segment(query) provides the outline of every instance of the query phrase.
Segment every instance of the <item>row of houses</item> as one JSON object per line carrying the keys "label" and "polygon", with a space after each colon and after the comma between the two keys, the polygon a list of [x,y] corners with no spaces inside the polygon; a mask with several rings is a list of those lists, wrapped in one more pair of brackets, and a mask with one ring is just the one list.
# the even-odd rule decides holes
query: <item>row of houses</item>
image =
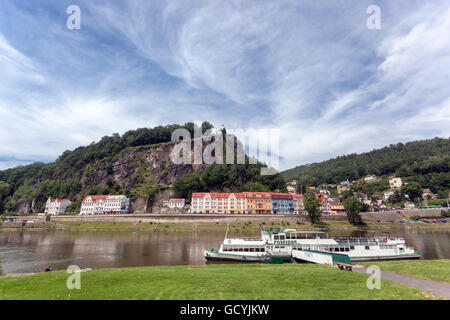
{"label": "row of houses", "polygon": [[[193,193],[189,213],[207,213],[230,214],[305,214],[303,199],[303,195],[299,194],[285,193],[261,192],[223,193],[207,192],[202,193]],[[124,195],[88,195],[83,199],[81,204],[80,215],[95,215],[124,214],[129,212],[130,200]],[[326,193],[316,193],[316,197],[321,200],[321,210],[323,214],[343,214],[345,210],[342,204],[338,198],[332,198]],[[64,213],[71,202],[67,199],[50,199],[46,203],[45,214],[56,215]],[[163,205],[172,208],[185,208],[185,199],[171,199],[164,202]]]}
{"label": "row of houses", "polygon": [[191,205],[189,211],[191,213],[208,213],[231,214],[298,214],[304,211],[303,196],[301,195],[285,193],[259,192],[225,193],[206,192],[202,193],[192,193]]}
{"label": "row of houses", "polygon": [[[80,215],[91,215],[114,214],[119,214],[128,213],[130,204],[130,200],[124,195],[87,195],[82,201],[80,211]],[[46,203],[44,213],[48,215],[57,215],[65,213],[67,208],[73,203],[67,199],[53,199],[49,198]]]}

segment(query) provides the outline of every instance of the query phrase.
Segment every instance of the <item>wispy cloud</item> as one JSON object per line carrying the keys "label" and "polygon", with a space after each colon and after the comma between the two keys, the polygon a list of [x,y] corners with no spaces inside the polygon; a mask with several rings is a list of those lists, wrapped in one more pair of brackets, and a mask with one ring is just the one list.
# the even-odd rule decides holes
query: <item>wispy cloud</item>
{"label": "wispy cloud", "polygon": [[318,1],[208,1],[194,0],[187,3],[176,1],[78,1],[82,11],[82,29],[70,31],[65,27],[66,9],[72,1],[20,2],[7,0],[0,3],[0,138],[0,168],[35,160],[51,161],[63,151],[108,135],[138,127],[197,120],[206,120],[233,128],[253,129],[279,127],[281,136],[280,154],[283,169],[307,162],[316,161],[351,152],[360,152],[396,142],[450,135],[449,116],[450,43],[448,39],[450,13],[447,1],[378,1],[382,11],[382,29],[375,31],[366,29],[366,9],[373,1],[335,1],[331,3]]}

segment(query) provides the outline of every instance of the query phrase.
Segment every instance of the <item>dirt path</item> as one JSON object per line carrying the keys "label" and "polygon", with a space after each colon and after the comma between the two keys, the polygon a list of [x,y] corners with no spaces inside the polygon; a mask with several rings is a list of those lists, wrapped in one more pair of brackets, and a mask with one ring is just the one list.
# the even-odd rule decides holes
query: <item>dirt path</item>
{"label": "dirt path", "polygon": [[[415,288],[442,296],[450,299],[450,284],[432,281],[409,276],[402,275],[386,271],[381,271],[381,278],[387,280]],[[366,268],[361,266],[354,266],[352,271],[356,272],[366,274]]]}

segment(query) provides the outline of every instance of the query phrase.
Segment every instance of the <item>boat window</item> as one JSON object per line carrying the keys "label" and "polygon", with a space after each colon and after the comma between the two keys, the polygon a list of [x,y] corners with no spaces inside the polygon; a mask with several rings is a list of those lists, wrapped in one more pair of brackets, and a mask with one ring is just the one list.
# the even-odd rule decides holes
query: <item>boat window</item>
{"label": "boat window", "polygon": [[274,239],[277,240],[281,239],[280,238],[280,236],[278,235],[274,235]]}
{"label": "boat window", "polygon": [[260,252],[265,252],[265,248],[260,248]]}
{"label": "boat window", "polygon": [[340,250],[340,252],[344,252],[345,250],[345,248],[341,247]]}
{"label": "boat window", "polygon": [[243,252],[243,248],[241,248],[243,247],[239,248],[239,252]]}
{"label": "boat window", "polygon": [[286,234],[286,239],[291,239],[291,234]]}
{"label": "boat window", "polygon": [[369,250],[371,248],[369,246],[365,246],[365,250]]}
{"label": "boat window", "polygon": [[346,247],[345,250],[346,252],[350,251],[350,248]]}
{"label": "boat window", "polygon": [[249,252],[249,248],[244,248],[244,252]]}
{"label": "boat window", "polygon": [[350,246],[350,249],[353,250],[356,248],[354,246]]}
{"label": "boat window", "polygon": [[250,248],[250,252],[255,252],[255,248]]}
{"label": "boat window", "polygon": [[281,240],[285,240],[285,235],[280,235],[279,238]]}

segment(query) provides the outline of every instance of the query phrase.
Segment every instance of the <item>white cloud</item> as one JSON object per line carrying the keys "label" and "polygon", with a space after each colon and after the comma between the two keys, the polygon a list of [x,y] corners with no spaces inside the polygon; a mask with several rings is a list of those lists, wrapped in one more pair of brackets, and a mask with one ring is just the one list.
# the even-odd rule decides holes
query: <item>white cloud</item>
{"label": "white cloud", "polygon": [[382,30],[376,31],[366,29],[366,9],[370,1],[349,5],[349,1],[338,1],[325,5],[318,2],[278,1],[192,1],[188,4],[177,1],[155,1],[131,0],[112,2],[81,2],[84,20],[80,33],[71,33],[57,25],[56,18],[46,17],[52,23],[46,38],[31,15],[25,21],[34,28],[28,31],[40,41],[28,44],[28,56],[13,46],[0,34],[0,67],[3,73],[0,85],[0,135],[5,142],[0,148],[0,157],[16,157],[22,159],[54,158],[64,150],[97,140],[102,136],[139,127],[203,119],[235,128],[280,128],[282,169],[347,153],[366,151],[395,142],[450,135],[448,127],[450,63],[450,43],[447,38],[450,27],[450,12],[446,1],[381,2],[382,16]]}

